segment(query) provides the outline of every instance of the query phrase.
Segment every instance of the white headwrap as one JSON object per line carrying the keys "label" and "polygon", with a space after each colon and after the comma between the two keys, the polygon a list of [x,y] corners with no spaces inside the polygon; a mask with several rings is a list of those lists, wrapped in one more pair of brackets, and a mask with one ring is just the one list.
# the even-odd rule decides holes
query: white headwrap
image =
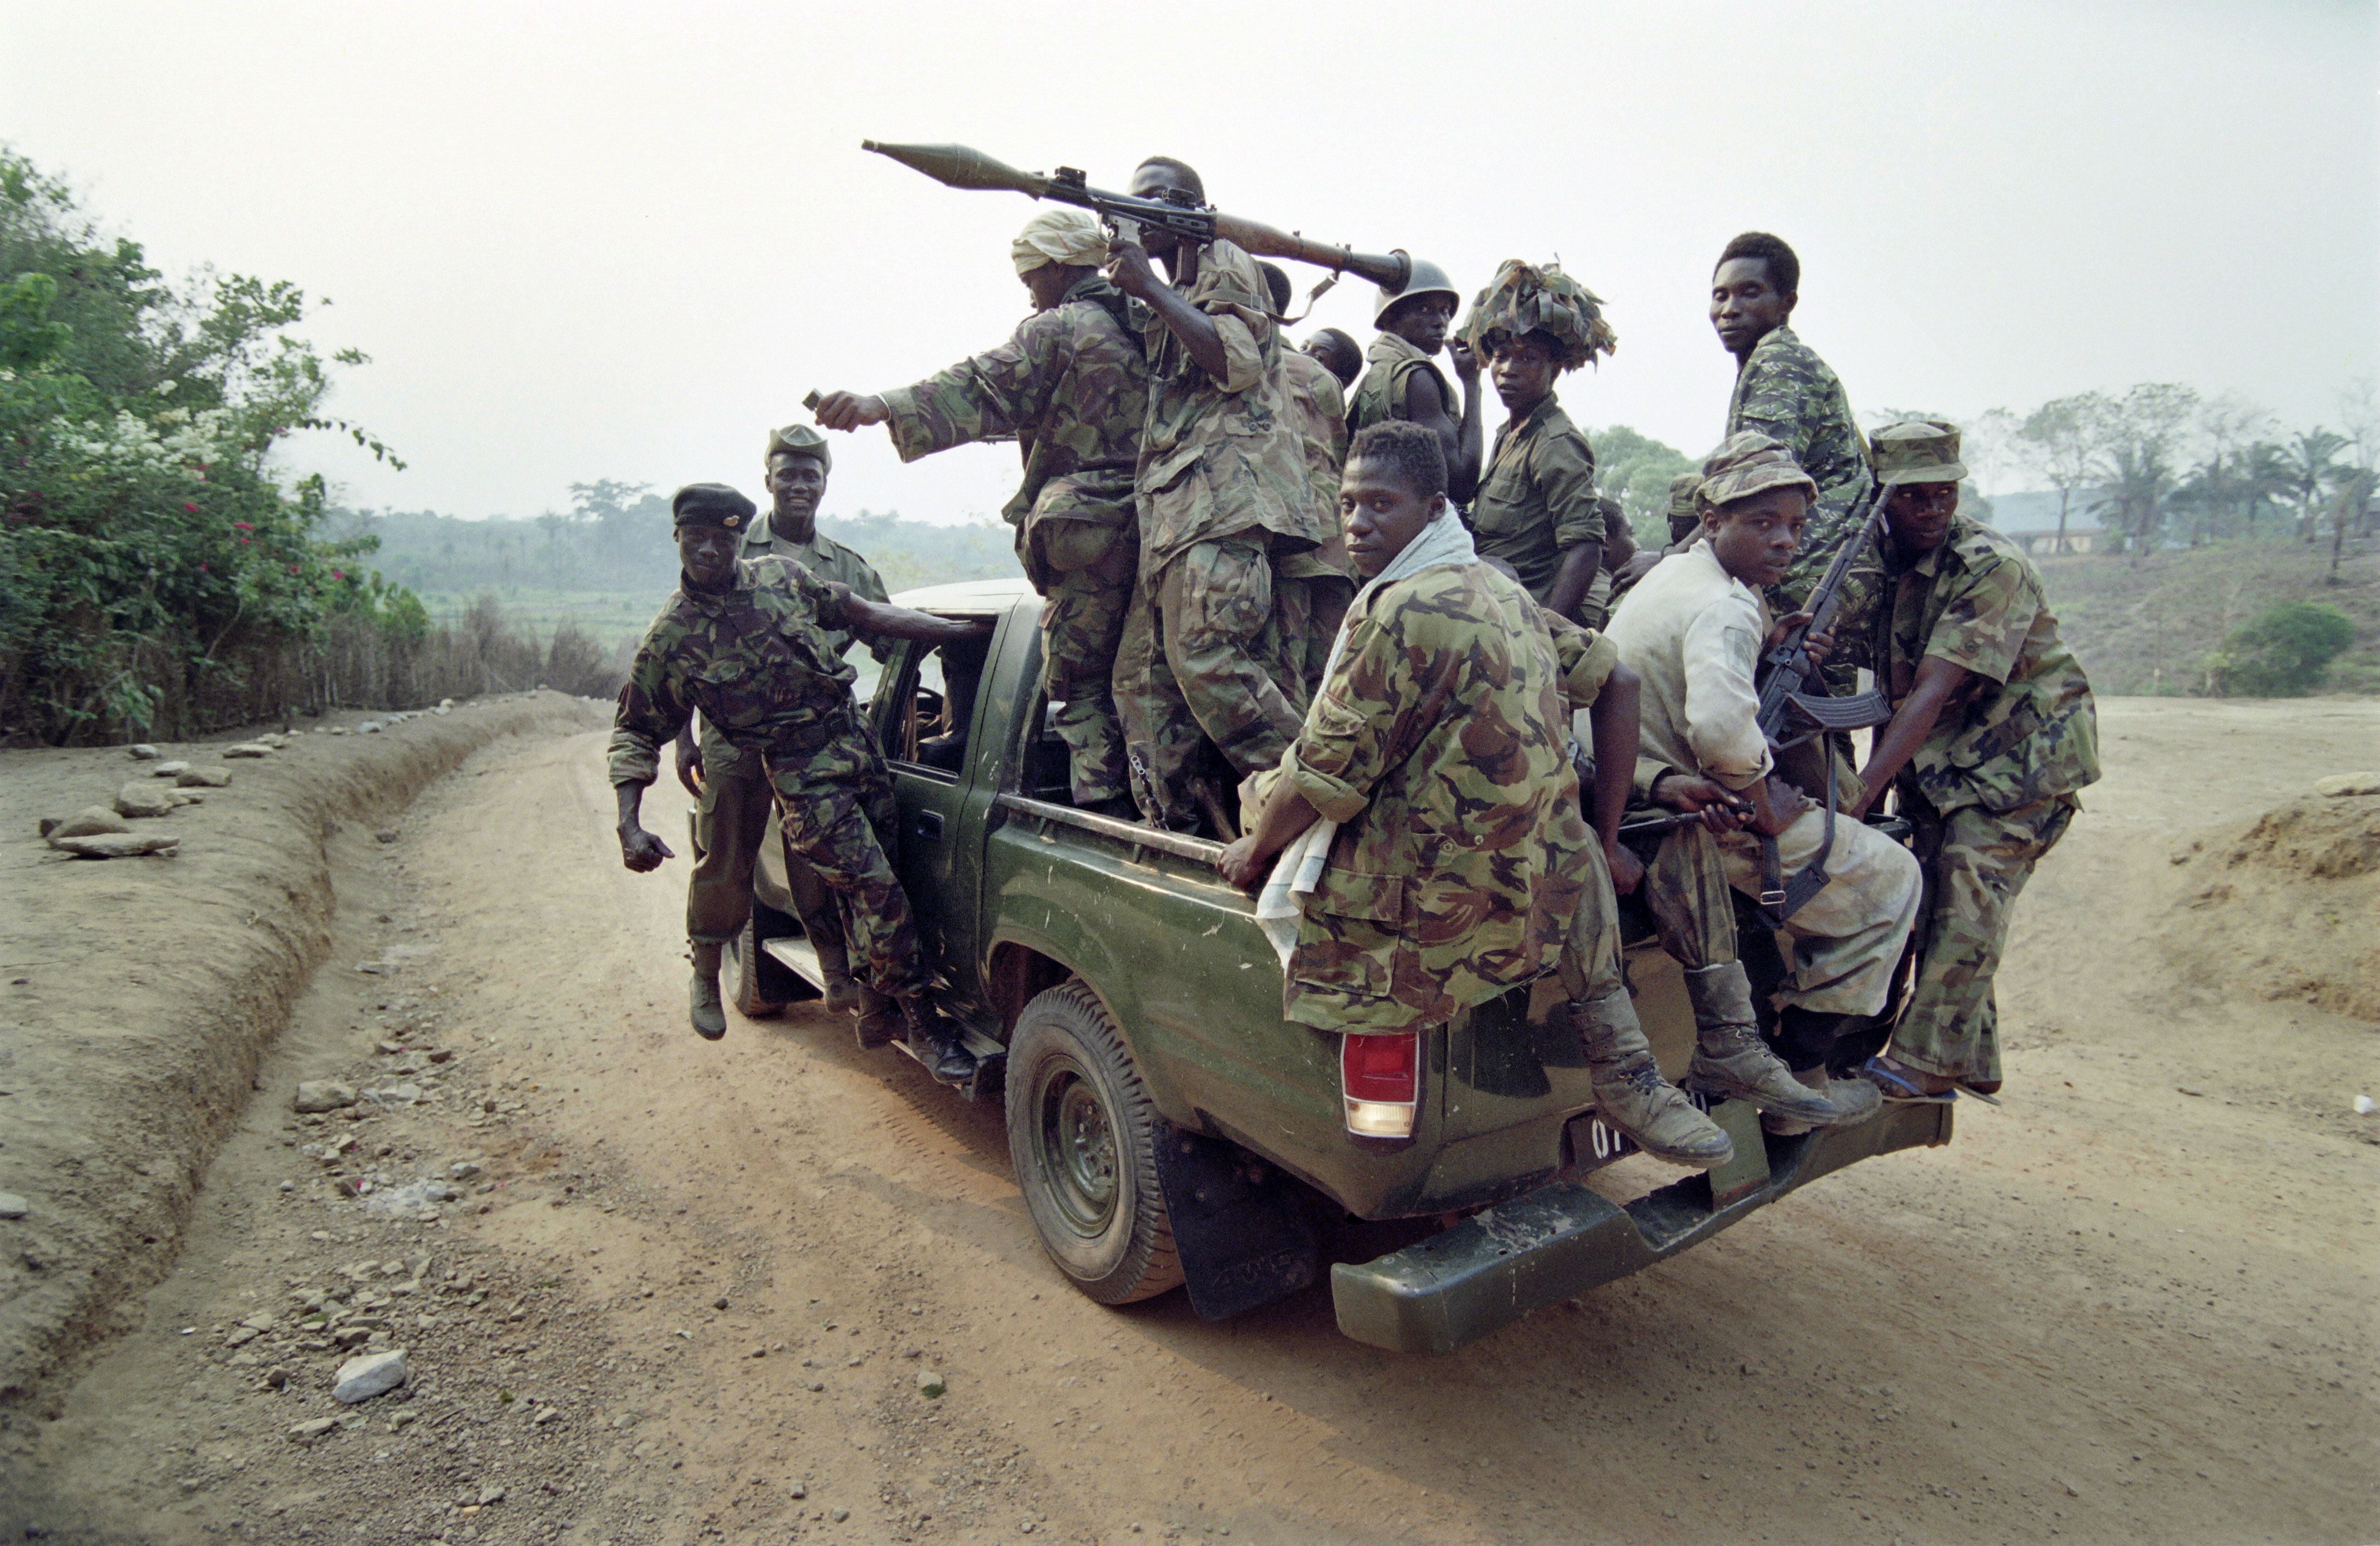
{"label": "white headwrap", "polygon": [[1050,262],[1080,267],[1100,267],[1109,256],[1105,231],[1099,220],[1088,212],[1068,206],[1058,206],[1036,213],[1012,243],[1012,254],[1020,276]]}

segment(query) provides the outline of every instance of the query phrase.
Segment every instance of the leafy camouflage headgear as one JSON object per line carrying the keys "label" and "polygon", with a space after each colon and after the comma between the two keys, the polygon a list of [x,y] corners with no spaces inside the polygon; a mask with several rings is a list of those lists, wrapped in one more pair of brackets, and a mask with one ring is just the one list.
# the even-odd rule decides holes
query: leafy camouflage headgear
{"label": "leafy camouflage headgear", "polygon": [[812,425],[796,423],[772,431],[764,452],[764,466],[778,454],[791,454],[815,457],[820,463],[821,472],[831,471],[832,464],[831,453],[826,436]]}
{"label": "leafy camouflage headgear", "polygon": [[1600,299],[1554,264],[1536,267],[1519,260],[1507,260],[1476,298],[1461,332],[1465,341],[1482,356],[1491,352],[1496,339],[1542,332],[1557,346],[1559,369],[1569,371],[1616,350],[1616,334],[1603,317]]}
{"label": "leafy camouflage headgear", "polygon": [[754,502],[733,487],[718,482],[702,482],[683,486],[672,498],[674,527],[715,526],[735,532],[747,529],[758,511]]}
{"label": "leafy camouflage headgear", "polygon": [[1959,481],[1968,475],[1961,458],[1961,434],[1955,425],[1937,420],[1905,420],[1882,428],[1870,438],[1876,480],[1885,486],[1905,483]]}
{"label": "leafy camouflage headgear", "polygon": [[1696,496],[1698,511],[1711,509],[1779,487],[1799,487],[1815,501],[1818,493],[1815,481],[1798,466],[1784,446],[1769,437],[1751,431],[1730,435],[1704,463]]}

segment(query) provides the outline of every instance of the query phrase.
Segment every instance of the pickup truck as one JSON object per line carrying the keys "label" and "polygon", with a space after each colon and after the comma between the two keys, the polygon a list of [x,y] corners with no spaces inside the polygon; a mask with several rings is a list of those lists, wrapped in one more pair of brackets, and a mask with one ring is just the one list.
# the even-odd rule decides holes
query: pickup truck
{"label": "pickup truck", "polygon": [[[1039,688],[1038,600],[1022,581],[941,585],[894,599],[939,615],[991,619],[990,638],[936,647],[905,642],[858,690],[886,752],[900,803],[897,863],[951,1012],[981,1064],[966,1097],[1003,1099],[1014,1170],[1046,1253],[1082,1293],[1115,1305],[1184,1287],[1196,1313],[1215,1320],[1283,1297],[1328,1274],[1338,1324],[1347,1336],[1393,1351],[1445,1353],[1532,1311],[1678,1253],[1818,1176],[1870,1156],[1950,1138],[1948,1105],[1892,1105],[1865,1125],[1790,1138],[1764,1137],[1755,1111],[1733,1101],[1710,1108],[1736,1142],[1733,1162],[1617,1203],[1585,1179],[1633,1148],[1594,1114],[1588,1074],[1572,1038],[1548,1030],[1550,984],[1515,991],[1417,1036],[1347,1038],[1283,1020],[1281,965],[1244,894],[1219,877],[1219,843],[1074,809],[1067,798],[1067,758]],[[755,1016],[816,993],[819,972],[787,895],[781,846],[764,842],[752,922],[729,952],[731,1001]],[[1625,960],[1640,1015],[1665,1071],[1682,1073],[1694,1032],[1682,979],[1633,905]]]}

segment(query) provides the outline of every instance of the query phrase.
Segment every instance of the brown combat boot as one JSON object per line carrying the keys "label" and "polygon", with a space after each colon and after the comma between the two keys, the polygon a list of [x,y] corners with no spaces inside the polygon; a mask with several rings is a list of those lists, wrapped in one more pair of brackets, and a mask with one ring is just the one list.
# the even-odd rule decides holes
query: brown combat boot
{"label": "brown combat boot", "polygon": [[841,937],[828,937],[822,932],[810,938],[820,969],[824,1007],[836,1014],[857,1013],[863,1007],[862,988],[850,972],[848,956]]}
{"label": "brown combat boot", "polygon": [[[1852,1126],[1866,1120],[1881,1111],[1882,1095],[1876,1086],[1864,1078],[1833,1078],[1823,1065],[1810,1068],[1791,1070],[1794,1080],[1820,1093],[1839,1111],[1838,1120],[1825,1126]],[[1818,1125],[1764,1113],[1760,1121],[1764,1132],[1772,1136],[1790,1137],[1807,1133]]]}
{"label": "brown combat boot", "polygon": [[858,1003],[855,1029],[857,1045],[864,1050],[888,1045],[905,1028],[899,1004],[892,999],[863,984],[855,983]]}
{"label": "brown combat boot", "polygon": [[1831,1126],[1838,1118],[1838,1108],[1824,1096],[1799,1082],[1759,1036],[1747,975],[1739,961],[1683,972],[1697,1027],[1697,1047],[1688,1070],[1687,1083],[1709,1096],[1746,1100],[1765,1113],[1816,1126]]}
{"label": "brown combat boot", "polygon": [[1730,1138],[1693,1104],[1687,1096],[1662,1077],[1624,986],[1591,1002],[1572,1001],[1568,1008],[1589,1066],[1597,1114],[1655,1158],[1693,1168],[1708,1169],[1728,1163],[1733,1152]]}
{"label": "brown combat boot", "polygon": [[719,975],[723,949],[722,943],[695,942],[691,943],[690,956],[693,968],[690,990],[690,1022],[697,1035],[714,1041],[725,1034],[726,1023]]}

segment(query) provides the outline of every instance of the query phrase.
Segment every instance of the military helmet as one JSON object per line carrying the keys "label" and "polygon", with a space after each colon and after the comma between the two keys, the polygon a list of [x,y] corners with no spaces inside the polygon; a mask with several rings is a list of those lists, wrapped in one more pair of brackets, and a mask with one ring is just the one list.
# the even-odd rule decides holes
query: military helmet
{"label": "military helmet", "polygon": [[1460,308],[1461,296],[1443,269],[1429,261],[1408,256],[1410,272],[1404,286],[1399,289],[1379,288],[1375,301],[1374,321],[1378,323],[1392,306],[1414,296],[1427,294],[1443,294],[1454,307]]}

